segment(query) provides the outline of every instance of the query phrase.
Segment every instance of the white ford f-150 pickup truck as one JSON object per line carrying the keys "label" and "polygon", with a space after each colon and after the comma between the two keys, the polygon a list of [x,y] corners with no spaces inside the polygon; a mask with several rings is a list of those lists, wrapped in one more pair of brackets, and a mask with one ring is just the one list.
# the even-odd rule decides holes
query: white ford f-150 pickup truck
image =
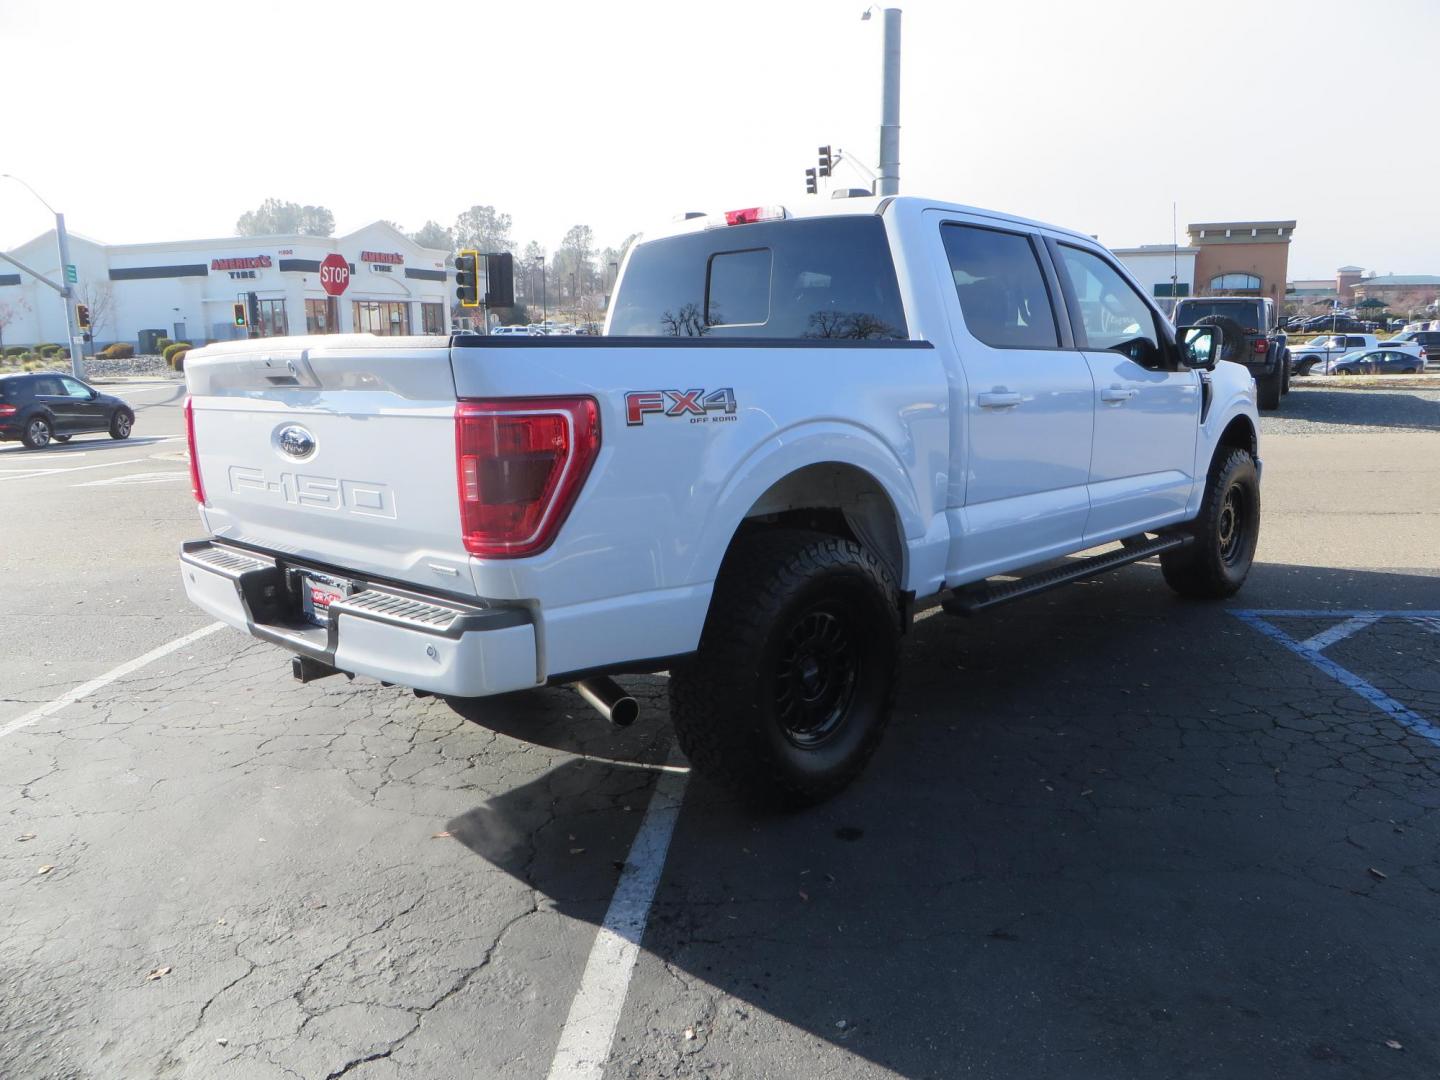
{"label": "white ford f-150 pickup truck", "polygon": [[1166,581],[1184,597],[1223,598],[1241,587],[1254,556],[1260,511],[1255,386],[1245,367],[1218,362],[1214,327],[1172,327],[1114,256],[1084,234],[963,206],[904,196],[693,215],[634,244],[623,264],[604,336],[407,338],[348,335],[263,339],[211,345],[188,354],[186,419],[195,496],[209,537],[184,544],[181,569],[189,598],[219,619],[292,652],[295,676],[361,675],[435,694],[470,697],[569,683],[617,723],[633,719],[636,708],[609,676],[667,670],[676,736],[696,769],[746,793],[806,803],[832,794],[858,774],[882,734],[895,692],[900,638],[916,609],[937,604],[964,615],[1158,554]]}

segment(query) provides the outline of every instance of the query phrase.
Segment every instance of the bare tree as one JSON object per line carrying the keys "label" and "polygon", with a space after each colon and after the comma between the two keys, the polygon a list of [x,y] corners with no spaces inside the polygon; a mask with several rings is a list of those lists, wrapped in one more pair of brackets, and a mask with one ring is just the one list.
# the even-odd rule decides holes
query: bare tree
{"label": "bare tree", "polygon": [[84,305],[89,309],[92,339],[100,339],[99,328],[112,320],[115,305],[113,287],[109,282],[94,283],[89,281],[76,287],[77,302]]}
{"label": "bare tree", "polygon": [[0,301],[0,355],[3,355],[4,343],[4,331],[24,314],[30,310],[29,304],[23,299],[18,299],[14,301]]}

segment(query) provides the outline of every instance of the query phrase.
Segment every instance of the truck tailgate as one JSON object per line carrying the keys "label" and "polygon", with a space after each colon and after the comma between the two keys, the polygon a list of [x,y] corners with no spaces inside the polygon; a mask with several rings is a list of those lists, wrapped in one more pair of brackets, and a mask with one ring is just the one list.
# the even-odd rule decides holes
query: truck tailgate
{"label": "truck tailgate", "polygon": [[208,346],[188,354],[185,365],[207,524],[216,536],[319,563],[434,589],[474,595],[474,585],[461,535],[455,455],[455,391],[447,338],[338,335],[245,341]]}

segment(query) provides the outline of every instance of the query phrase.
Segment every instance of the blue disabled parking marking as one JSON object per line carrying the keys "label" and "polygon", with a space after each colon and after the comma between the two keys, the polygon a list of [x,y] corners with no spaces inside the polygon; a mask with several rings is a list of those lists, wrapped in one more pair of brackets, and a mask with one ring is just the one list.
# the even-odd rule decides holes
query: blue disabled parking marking
{"label": "blue disabled parking marking", "polygon": [[[1259,632],[1277,642],[1376,707],[1409,730],[1440,746],[1440,727],[1367,681],[1324,655],[1323,649],[1383,619],[1390,618],[1407,620],[1440,634],[1440,612],[1412,611],[1232,610],[1232,614]],[[1271,622],[1275,618],[1338,618],[1336,625],[1303,641],[1297,640]]]}

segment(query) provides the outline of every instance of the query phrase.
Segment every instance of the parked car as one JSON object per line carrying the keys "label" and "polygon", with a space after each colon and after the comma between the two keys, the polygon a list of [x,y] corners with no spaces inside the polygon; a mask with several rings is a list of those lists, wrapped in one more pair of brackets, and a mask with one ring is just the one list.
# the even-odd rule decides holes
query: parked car
{"label": "parked car", "polygon": [[1412,344],[1420,346],[1426,357],[1426,371],[1440,369],[1440,330],[1405,330],[1379,344],[1383,348],[1396,348]]}
{"label": "parked car", "polygon": [[1259,408],[1268,410],[1279,408],[1282,395],[1288,392],[1291,372],[1291,360],[1286,333],[1280,329],[1273,299],[1231,295],[1181,299],[1176,305],[1173,318],[1177,325],[1196,324],[1217,325],[1225,335],[1220,358],[1244,365],[1255,379]]}
{"label": "parked car", "polygon": [[1336,334],[1321,336],[1291,348],[1292,365],[1296,376],[1308,376],[1316,366],[1326,361],[1339,358],[1351,352],[1379,348],[1378,338],[1372,334]]}
{"label": "parked car", "polygon": [[507,325],[492,327],[489,332],[490,336],[530,336],[534,334],[534,330],[530,327],[523,325]]}
{"label": "parked car", "polygon": [[114,439],[127,439],[133,430],[134,412],[123,399],[103,393],[79,379],[55,372],[0,375],[0,441],[19,439],[27,448],[40,449],[52,443],[67,443],[74,435],[95,432],[106,432]]}
{"label": "parked car", "polygon": [[1423,371],[1424,361],[1418,348],[1414,351],[1399,348],[1381,349],[1377,348],[1352,352],[1335,359],[1325,361],[1314,369],[1316,373],[1332,375],[1382,374],[1414,374]]}
{"label": "parked car", "polygon": [[[195,494],[208,536],[184,544],[180,567],[188,597],[215,617],[293,652],[292,671],[303,680],[345,672],[462,698],[568,683],[612,722],[632,722],[638,706],[609,675],[668,670],[669,714],[692,768],[751,797],[813,803],[854,779],[881,739],[896,695],[902,630],[924,606],[969,615],[1155,555],[1171,588],[1188,598],[1225,598],[1240,589],[1252,564],[1260,520],[1259,424],[1250,372],[1219,359],[1216,326],[1173,327],[1122,263],[1085,233],[928,199],[867,197],[805,206],[740,208],[639,240],[628,255],[602,337],[410,341],[393,350],[369,335],[308,339],[298,385],[276,386],[256,357],[286,346],[274,339],[216,344],[189,353],[186,416]],[[1105,544],[1116,545],[1091,558],[1056,559]],[[1092,604],[1129,594],[1094,589]]]}

